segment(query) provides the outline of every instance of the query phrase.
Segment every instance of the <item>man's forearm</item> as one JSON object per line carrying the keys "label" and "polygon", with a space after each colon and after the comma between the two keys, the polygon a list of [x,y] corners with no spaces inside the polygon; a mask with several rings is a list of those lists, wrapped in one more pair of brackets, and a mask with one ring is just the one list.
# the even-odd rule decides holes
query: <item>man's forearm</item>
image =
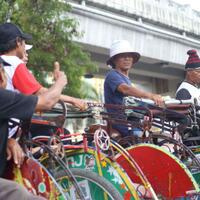
{"label": "man's forearm", "polygon": [[44,92],[40,95],[39,94],[38,104],[36,108],[38,110],[48,110],[52,108],[60,98],[60,96],[64,87],[65,86],[60,85],[59,81],[58,83],[57,81],[53,86],[46,91]]}
{"label": "man's forearm", "polygon": [[65,95],[61,95],[60,97],[60,101],[61,100],[68,103],[73,104],[75,99],[74,97],[69,96]]}
{"label": "man's forearm", "polygon": [[145,98],[152,99],[152,95],[154,94],[147,92],[146,92],[131,86],[125,85],[120,85],[122,86],[118,86],[120,87],[118,88],[120,92],[122,92],[124,95],[129,96],[133,96],[141,98]]}
{"label": "man's forearm", "polygon": [[148,92],[143,91],[139,89],[135,88],[133,89],[132,87],[132,92],[131,90],[132,96],[133,96],[141,98],[152,99],[153,94]]}
{"label": "man's forearm", "polygon": [[[61,94],[60,96],[60,100],[61,100],[68,103],[73,104],[75,100],[75,98],[70,96],[64,95]],[[38,96],[43,94],[48,91],[48,89],[44,87],[41,87],[40,90],[39,90],[34,94]]]}
{"label": "man's forearm", "polygon": [[126,96],[132,96],[142,98],[150,99],[154,101],[156,105],[161,106],[165,105],[164,104],[162,96],[160,95],[155,94],[143,91],[134,87],[130,86],[126,84],[121,84],[118,88],[118,90],[124,94]]}
{"label": "man's forearm", "polygon": [[34,94],[38,96],[42,94],[47,91],[48,91],[48,89],[44,87],[42,87]]}

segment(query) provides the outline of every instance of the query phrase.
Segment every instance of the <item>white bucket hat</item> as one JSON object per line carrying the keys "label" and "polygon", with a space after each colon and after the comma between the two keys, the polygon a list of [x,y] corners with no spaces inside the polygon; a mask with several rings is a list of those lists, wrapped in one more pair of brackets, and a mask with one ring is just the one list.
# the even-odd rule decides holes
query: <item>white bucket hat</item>
{"label": "white bucket hat", "polygon": [[110,49],[110,57],[107,61],[106,63],[111,66],[114,67],[113,59],[116,55],[124,53],[132,53],[132,55],[134,59],[134,63],[138,62],[139,58],[140,58],[140,54],[138,52],[134,52],[130,44],[127,40],[117,40],[113,42]]}

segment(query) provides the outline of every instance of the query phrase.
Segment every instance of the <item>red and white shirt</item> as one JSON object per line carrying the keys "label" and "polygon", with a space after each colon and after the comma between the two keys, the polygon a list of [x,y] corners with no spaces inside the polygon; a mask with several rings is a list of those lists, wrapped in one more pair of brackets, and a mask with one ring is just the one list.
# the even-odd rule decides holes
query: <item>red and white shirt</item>
{"label": "red and white shirt", "polygon": [[6,89],[14,91],[17,91],[24,94],[29,95],[33,94],[39,90],[42,86],[40,84],[30,72],[27,68],[24,62],[16,56],[11,56],[1,55],[2,59],[3,59],[12,66],[6,66],[4,67],[7,78],[7,84]]}
{"label": "red and white shirt", "polygon": [[[12,66],[4,66],[5,73],[7,77],[7,84],[6,89],[13,91],[14,91],[28,95],[34,94],[36,92],[42,87],[35,78],[30,72],[27,68],[23,61],[16,56],[11,56],[1,55],[2,59],[3,59]],[[12,128],[9,128],[9,138],[13,136],[16,132],[18,130],[18,126],[16,126]],[[18,122],[21,120],[15,119],[11,119],[14,121]]]}

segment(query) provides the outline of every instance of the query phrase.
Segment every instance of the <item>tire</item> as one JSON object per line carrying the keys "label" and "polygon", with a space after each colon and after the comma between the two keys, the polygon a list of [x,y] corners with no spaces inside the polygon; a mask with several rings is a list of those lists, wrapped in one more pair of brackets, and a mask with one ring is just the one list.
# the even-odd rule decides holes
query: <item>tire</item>
{"label": "tire", "polygon": [[[91,195],[90,198],[87,196],[85,199],[85,200],[90,199],[95,200],[102,200],[105,198],[102,198],[103,194],[107,194],[108,200],[123,200],[123,198],[117,189],[108,181],[103,177],[98,175],[98,174],[88,170],[75,168],[72,168],[70,169],[74,176],[76,178],[78,182],[81,181],[87,181],[89,186],[88,188],[91,186],[92,188],[89,191]],[[64,171],[60,171],[56,173],[56,179],[61,179],[62,177],[66,177],[66,175]],[[93,187],[91,185],[95,186]],[[83,192],[84,194],[84,191]],[[103,191],[105,192],[102,192]]]}

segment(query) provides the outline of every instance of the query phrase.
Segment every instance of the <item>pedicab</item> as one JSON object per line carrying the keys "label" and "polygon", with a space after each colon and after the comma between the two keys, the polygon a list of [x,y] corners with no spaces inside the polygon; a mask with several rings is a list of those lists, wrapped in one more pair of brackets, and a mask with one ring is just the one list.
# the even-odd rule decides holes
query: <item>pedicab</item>
{"label": "pedicab", "polygon": [[[113,141],[110,144],[109,138],[106,132],[101,125],[97,125],[97,130],[86,130],[87,134],[83,134],[83,138],[82,142],[74,143],[71,142],[73,137],[80,136],[80,133],[74,134],[67,134],[61,136],[61,140],[64,144],[64,147],[66,155],[66,159],[69,167],[75,176],[75,177],[82,178],[80,181],[85,193],[88,198],[93,199],[142,199],[147,198],[150,196],[157,200],[158,198],[153,189],[151,185],[142,171],[136,163],[133,158],[130,157],[125,149],[121,147]],[[138,187],[139,184],[133,184],[126,172],[116,162],[114,158],[114,154],[118,154],[116,153],[121,152],[130,162],[135,174],[142,180],[142,184]],[[58,170],[57,177],[63,185],[68,187],[67,177],[63,175],[62,170]],[[87,184],[82,184],[84,179],[92,181],[101,186],[96,190],[93,184],[91,186]],[[47,136],[40,136],[42,135],[31,138],[36,141],[43,142],[47,142]],[[99,193],[95,192],[104,186],[103,182],[110,186],[102,189]],[[43,164],[45,161],[44,155],[41,159]],[[95,125],[91,125],[89,128],[93,127]],[[104,195],[102,198],[101,194]],[[107,194],[105,195],[105,191]]]}
{"label": "pedicab", "polygon": [[[85,195],[88,199],[96,199],[94,200],[103,199],[131,199],[139,199],[137,193],[132,185],[132,183],[129,178],[123,170],[105,154],[103,153],[93,145],[87,143],[92,143],[94,135],[77,133],[69,134],[66,130],[67,134],[60,135],[63,146],[65,150],[65,161],[68,165],[73,174],[81,185],[81,187],[84,191]],[[56,175],[57,180],[59,180],[64,188],[68,188],[68,179],[61,169]],[[41,135],[41,131],[40,134],[38,133],[32,138],[34,141],[47,143],[49,136]],[[39,124],[39,120],[33,120],[32,123],[37,123],[37,126],[41,125],[43,130],[49,130],[50,126],[49,124],[45,124],[45,120],[42,120],[41,124]],[[90,113],[82,112],[71,117],[76,118],[84,118],[93,117]],[[71,142],[77,139],[76,137],[83,138],[81,142]],[[45,161],[45,155],[39,158],[44,163]],[[70,113],[68,113],[67,118],[71,118]],[[71,192],[73,197],[74,193],[72,188]],[[53,130],[54,132],[58,132],[58,128],[57,130]]]}
{"label": "pedicab", "polygon": [[[142,144],[127,148],[127,150],[141,168],[157,194],[163,198],[191,198],[195,196],[199,196],[199,177],[200,165],[199,161],[188,146],[184,145],[182,140],[187,141],[185,137],[185,132],[183,131],[187,126],[187,134],[189,129],[196,128],[196,124],[192,122],[193,127],[188,127],[188,120],[191,126],[191,113],[194,119],[196,111],[191,101],[178,101],[174,100],[166,102],[167,108],[160,108],[151,104],[151,105],[145,103],[145,100],[142,101],[142,106],[148,108],[151,113],[151,117],[152,121],[143,129],[144,133],[142,141],[148,144]],[[120,155],[118,155],[117,159],[122,162],[126,171],[131,170],[127,165],[123,163],[124,158]],[[160,132],[156,134],[151,130],[152,126],[156,126],[160,128]],[[134,181],[136,177],[130,172],[130,176]],[[130,106],[130,100],[132,106],[132,98],[128,99]],[[153,143],[161,146],[159,147],[148,143]],[[182,103],[186,103],[183,105],[176,105]],[[180,138],[173,138],[178,136]],[[138,99],[137,104],[138,106]]]}
{"label": "pedicab", "polygon": [[[53,150],[57,156],[61,158],[67,165],[75,178],[84,196],[84,199],[93,199],[97,200],[104,199],[111,199],[116,200],[127,199],[138,199],[134,188],[126,175],[119,167],[112,164],[109,159],[101,161],[96,157],[98,157],[94,148],[90,148],[87,143],[88,137],[84,137],[82,142],[71,142],[77,137],[83,136],[79,133],[69,134],[69,132],[55,125],[55,120],[50,119],[56,112],[48,114],[46,118],[44,113],[37,115],[32,121],[30,130],[34,133],[31,139],[33,143],[38,143],[42,144],[49,145],[49,148],[54,148]],[[77,197],[76,191],[70,181],[69,177],[61,167],[57,164],[49,162],[49,155],[44,154],[38,155],[37,151],[34,155],[36,155],[37,159],[50,171],[52,175],[56,180],[62,188],[63,192],[68,194],[72,199],[76,199]],[[102,158],[107,156],[102,154]],[[122,175],[118,175],[119,172]],[[59,116],[60,120],[62,118]],[[103,166],[101,169],[101,165]]]}
{"label": "pedicab", "polygon": [[5,175],[5,179],[12,180],[22,185],[31,193],[35,195],[44,197],[44,198],[52,200],[67,199],[63,193],[62,190],[55,179],[52,176],[44,166],[39,163],[39,162],[32,158],[26,158],[21,168],[17,168],[15,164],[13,162],[9,162],[8,164],[7,171]]}
{"label": "pedicab", "polygon": [[[190,180],[183,189],[183,193],[178,194],[174,192],[173,188],[174,182],[172,182],[172,187],[166,189],[167,185],[163,183],[162,189],[158,186],[159,184],[149,176],[151,168],[144,168],[148,165],[144,163],[138,165],[137,161],[134,157],[132,148],[125,149],[114,141],[111,141],[109,150],[101,149],[100,147],[108,146],[103,139],[107,138],[106,137],[101,124],[99,124],[95,135],[99,135],[102,137],[95,139],[100,142],[97,146],[86,143],[90,143],[94,140],[88,140],[89,134],[85,134],[82,143],[71,144],[69,141],[73,141],[70,139],[81,134],[68,134],[61,137],[64,142],[68,141],[64,146],[67,157],[67,161],[68,165],[73,171],[78,178],[78,182],[80,182],[82,189],[85,193],[85,196],[91,199],[98,199],[95,195],[98,192],[91,193],[95,187],[85,182],[85,179],[92,181],[97,185],[106,185],[98,194],[104,195],[104,190],[110,195],[101,197],[99,199],[118,199],[110,194],[114,193],[122,199],[145,199],[150,198],[157,199],[165,197],[170,198],[175,197],[177,198],[198,192],[197,184],[191,175],[180,161],[169,154],[167,157],[169,166],[171,162],[180,172],[179,176],[174,176],[174,171],[170,171],[170,167],[166,173],[172,174],[175,182],[180,181],[180,175]],[[68,178],[64,176],[62,170],[57,170],[58,172],[57,177],[67,190],[69,194]],[[167,153],[162,149],[150,146],[149,149],[156,149],[152,155],[156,154],[166,157]],[[126,109],[144,110],[143,108],[139,107],[126,107]],[[43,135],[37,138],[37,140],[49,141]],[[128,122],[130,127],[131,123],[135,128],[136,123]],[[71,190],[71,196],[75,195],[72,188]],[[112,190],[107,191],[104,188],[112,188]],[[144,148],[139,148],[139,152],[143,150]],[[42,160],[45,161],[44,156],[42,156]],[[113,174],[113,176],[109,176],[108,173]],[[106,182],[109,184],[102,184],[102,182]],[[159,174],[154,174],[159,178]],[[104,180],[99,183],[99,179]],[[88,174],[93,174],[90,176],[88,178]],[[103,112],[104,117],[107,115]],[[93,191],[99,191],[99,186],[98,189]],[[150,118],[149,110],[148,115]],[[97,178],[98,182],[95,181]],[[118,194],[116,191],[117,188]]]}
{"label": "pedicab", "polygon": [[[119,148],[117,149],[119,153],[114,157],[120,166],[124,169],[131,179],[133,183],[138,184],[138,187],[143,187],[144,191],[148,191],[143,181],[145,177],[147,183],[152,186],[153,190],[151,193],[153,199],[160,198],[190,198],[193,196],[198,195],[199,187],[191,172],[187,167],[180,159],[180,157],[176,157],[171,153],[175,153],[179,156],[184,156],[188,159],[192,159],[198,170],[199,167],[199,162],[191,151],[183,144],[177,142],[172,145],[175,150],[178,146],[178,150],[175,152],[170,152],[165,150],[164,147],[159,147],[154,145],[148,144],[143,144],[139,146],[141,147],[136,146],[130,147],[125,150],[121,147],[121,153]],[[127,126],[131,127],[136,127],[142,129],[146,135],[148,131],[149,136],[143,139],[142,143],[152,143],[152,139],[161,140],[162,143],[165,138],[154,137],[157,135],[153,135],[148,128],[150,128],[149,125],[154,121],[155,117],[160,118],[160,122],[165,123],[163,116],[172,124],[178,124],[179,121],[185,119],[186,116],[172,110],[160,108],[155,106],[152,107],[150,111],[149,107],[145,113],[144,105],[141,107],[133,107],[127,106],[123,109],[133,110],[139,112],[140,120],[136,120],[136,122],[128,121],[127,119]],[[126,123],[120,118],[119,120],[119,110],[123,108],[119,106],[117,117],[116,114],[111,117],[110,113],[104,113],[104,119],[112,123]],[[134,172],[136,164],[138,165],[143,174],[143,180],[142,177],[137,177]],[[171,134],[177,128],[173,125],[172,127]],[[165,137],[169,140],[171,139],[173,142],[173,138],[169,137]],[[167,161],[165,166],[162,161]],[[182,185],[182,187],[177,188],[177,185]],[[116,142],[113,146],[119,146]],[[122,142],[124,138],[117,141]],[[144,122],[148,118],[148,123]],[[138,141],[139,137],[133,141]],[[131,144],[130,139],[127,144]],[[183,179],[185,184],[182,184]],[[142,115],[146,117],[141,118]],[[111,105],[105,105],[111,107]],[[113,109],[116,106],[112,106]],[[184,154],[182,152],[184,149]],[[143,157],[140,155],[144,155]]]}
{"label": "pedicab", "polygon": [[[44,197],[51,200],[60,199],[71,199],[71,195],[69,191],[64,190],[62,186],[56,178],[55,174],[59,167],[59,170],[62,169],[62,172],[69,178],[68,185],[68,190],[72,188],[77,197],[73,199],[79,199],[84,200],[85,197],[76,179],[73,174],[65,163],[61,158],[63,155],[63,150],[62,146],[57,145],[55,142],[59,141],[59,136],[58,138],[53,136],[49,139],[47,143],[32,140],[30,131],[30,122],[29,122],[19,124],[21,131],[17,134],[16,138],[21,145],[26,155],[25,161],[21,167],[17,168],[13,162],[9,162],[5,177],[6,178],[11,180],[16,181],[21,184],[31,192],[36,195]],[[42,154],[46,155],[45,163],[42,163],[40,159],[38,159]],[[52,124],[50,128],[55,128]],[[43,121],[44,124],[48,121]],[[60,114],[59,117],[60,120]]]}

